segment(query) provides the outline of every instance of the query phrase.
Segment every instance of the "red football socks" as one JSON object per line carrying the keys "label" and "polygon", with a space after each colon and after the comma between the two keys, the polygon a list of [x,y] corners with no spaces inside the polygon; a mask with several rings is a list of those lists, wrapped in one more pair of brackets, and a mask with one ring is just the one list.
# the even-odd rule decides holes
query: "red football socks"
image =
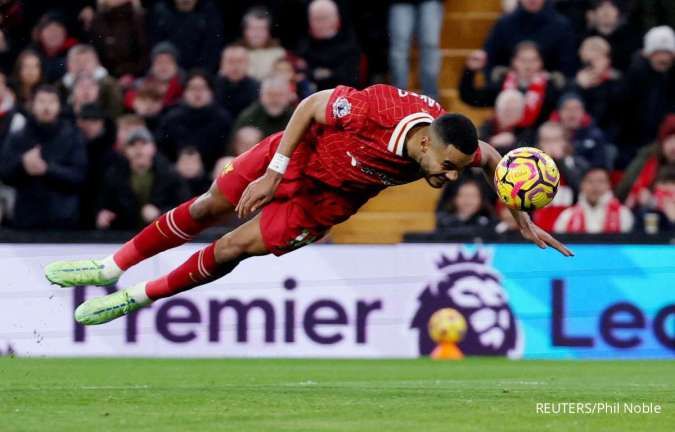
{"label": "red football socks", "polygon": [[240,261],[236,260],[221,264],[216,264],[215,253],[215,242],[205,248],[192,255],[189,259],[167,275],[147,283],[145,288],[146,294],[150,299],[155,300],[171,296],[175,294],[207,283],[217,279],[232,271]]}
{"label": "red football socks", "polygon": [[211,222],[204,223],[197,221],[190,215],[189,207],[197,198],[193,198],[161,216],[143,229],[140,233],[126,243],[114,254],[113,258],[118,267],[123,271],[136,264],[165,250],[179,246],[187,242],[195,235],[211,225]]}

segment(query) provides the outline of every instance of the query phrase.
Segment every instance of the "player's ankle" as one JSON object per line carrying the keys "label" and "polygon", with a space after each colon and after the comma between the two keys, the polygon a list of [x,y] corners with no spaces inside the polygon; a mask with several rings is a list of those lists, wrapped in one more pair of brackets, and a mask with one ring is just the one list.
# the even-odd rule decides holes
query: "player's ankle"
{"label": "player's ankle", "polygon": [[132,299],[138,303],[142,305],[148,305],[154,301],[154,300],[150,298],[147,294],[146,290],[147,282],[142,282],[127,288],[127,292]]}
{"label": "player's ankle", "polygon": [[104,278],[109,279],[118,279],[124,272],[118,265],[115,261],[112,254],[107,257],[99,261],[99,262],[103,267],[101,271]]}

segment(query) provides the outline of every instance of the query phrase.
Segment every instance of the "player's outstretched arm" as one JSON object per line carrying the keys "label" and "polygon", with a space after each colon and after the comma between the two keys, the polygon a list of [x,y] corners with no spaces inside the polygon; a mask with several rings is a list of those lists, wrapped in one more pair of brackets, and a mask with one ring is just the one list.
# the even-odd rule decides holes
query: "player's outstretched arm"
{"label": "player's outstretched arm", "polygon": [[[511,209],[509,209],[520,228],[521,233],[523,237],[533,242],[543,249],[549,246],[553,247],[565,256],[572,256],[574,255],[566,246],[532,222],[528,214],[524,212]],[[494,179],[494,173],[501,158],[499,152],[491,146],[483,141],[479,141],[482,159],[481,164],[485,176],[491,187],[495,188]]]}
{"label": "player's outstretched arm", "polygon": [[235,210],[240,217],[245,217],[254,212],[269,202],[272,198],[279,183],[280,183],[291,156],[308,127],[314,122],[326,124],[326,108],[333,90],[322,90],[302,100],[295,110],[285,129],[277,151],[271,163],[263,176],[249,184],[243,193]]}

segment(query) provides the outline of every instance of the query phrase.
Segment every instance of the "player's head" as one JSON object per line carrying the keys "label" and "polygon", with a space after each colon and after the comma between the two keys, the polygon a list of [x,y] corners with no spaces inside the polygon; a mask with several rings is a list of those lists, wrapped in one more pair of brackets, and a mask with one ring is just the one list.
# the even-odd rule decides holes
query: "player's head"
{"label": "player's head", "polygon": [[420,154],[419,163],[426,174],[425,178],[432,187],[439,188],[449,181],[457,180],[462,170],[470,165],[478,148],[478,138],[475,126],[467,117],[456,113],[447,113],[435,119],[430,126],[428,135],[423,137],[420,142]]}

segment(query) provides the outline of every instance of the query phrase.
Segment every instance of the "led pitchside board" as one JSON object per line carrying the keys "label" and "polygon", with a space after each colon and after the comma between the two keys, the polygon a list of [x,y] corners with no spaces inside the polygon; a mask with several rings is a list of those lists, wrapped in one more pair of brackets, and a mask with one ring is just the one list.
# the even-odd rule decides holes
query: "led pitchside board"
{"label": "led pitchside board", "polygon": [[[42,275],[42,267],[53,260],[106,256],[116,248],[112,245],[0,245],[0,353],[28,356],[287,357],[415,357],[429,354],[434,346],[427,333],[428,318],[438,309],[448,307],[458,310],[467,320],[468,330],[459,347],[465,356],[486,355],[533,358],[675,358],[675,247],[658,245],[572,245],[576,256],[568,259],[551,250],[540,250],[532,245],[499,245],[405,244],[390,246],[310,246],[280,258],[269,257],[249,259],[224,279],[157,303],[137,313],[105,325],[85,328],[72,320],[73,309],[86,298],[111,292],[117,287],[83,287],[64,289],[48,285]],[[165,274],[203,245],[191,245],[169,251],[130,270],[120,281],[123,285]]]}

